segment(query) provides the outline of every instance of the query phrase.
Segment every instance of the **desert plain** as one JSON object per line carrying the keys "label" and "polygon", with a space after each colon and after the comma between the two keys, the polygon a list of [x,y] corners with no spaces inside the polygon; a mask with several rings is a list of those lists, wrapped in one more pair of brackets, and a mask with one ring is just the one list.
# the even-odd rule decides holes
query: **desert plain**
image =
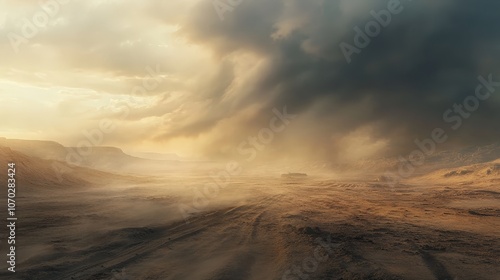
{"label": "desert plain", "polygon": [[496,160],[451,168],[442,168],[396,182],[387,182],[377,176],[341,177],[334,174],[310,174],[305,178],[282,178],[277,174],[256,174],[232,176],[220,188],[204,189],[204,185],[215,182],[211,176],[192,172],[145,175],[104,171],[86,167],[70,166],[60,182],[51,167],[54,162],[63,165],[67,163],[27,155],[16,145],[1,147],[2,166],[11,160],[17,163],[17,243],[16,274],[9,274],[5,260],[1,263],[2,279],[254,279],[468,279],[500,279],[500,161]]}

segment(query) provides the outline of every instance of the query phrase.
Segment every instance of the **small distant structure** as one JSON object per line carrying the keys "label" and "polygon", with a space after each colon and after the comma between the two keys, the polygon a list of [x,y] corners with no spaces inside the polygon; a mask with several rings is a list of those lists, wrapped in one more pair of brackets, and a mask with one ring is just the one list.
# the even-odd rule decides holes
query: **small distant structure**
{"label": "small distant structure", "polygon": [[304,178],[308,176],[306,173],[293,173],[289,172],[289,173],[282,174],[281,177],[284,178]]}
{"label": "small distant structure", "polygon": [[378,182],[388,182],[393,181],[393,179],[387,176],[383,175],[379,176],[376,180]]}

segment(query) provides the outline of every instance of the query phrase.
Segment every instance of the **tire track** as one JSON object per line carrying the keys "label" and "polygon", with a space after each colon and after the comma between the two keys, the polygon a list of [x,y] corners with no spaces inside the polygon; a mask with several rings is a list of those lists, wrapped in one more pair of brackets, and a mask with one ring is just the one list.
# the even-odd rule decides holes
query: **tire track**
{"label": "tire track", "polygon": [[[157,250],[167,247],[172,244],[199,234],[205,231],[209,228],[223,223],[224,219],[227,214],[235,214],[240,211],[244,210],[247,206],[239,206],[228,209],[218,210],[195,217],[188,225],[183,222],[172,227],[166,226],[160,230],[161,237],[153,240],[147,240],[131,247],[132,248],[121,251],[119,256],[112,256],[94,261],[87,265],[78,267],[69,271],[65,272],[60,276],[55,276],[51,278],[55,280],[78,279],[87,279],[99,274],[103,274],[114,269],[120,269],[131,263],[139,261],[147,257]],[[166,235],[162,234],[168,232],[171,234]],[[193,229],[192,225],[198,225]],[[88,263],[86,260],[82,263]]]}

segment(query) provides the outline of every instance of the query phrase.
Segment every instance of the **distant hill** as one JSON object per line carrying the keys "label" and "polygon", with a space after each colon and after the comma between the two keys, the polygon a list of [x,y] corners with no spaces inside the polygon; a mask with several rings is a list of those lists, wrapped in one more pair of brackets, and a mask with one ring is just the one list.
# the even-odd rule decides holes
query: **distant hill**
{"label": "distant hill", "polygon": [[62,145],[56,142],[51,141],[33,140],[26,140],[12,139],[0,138],[0,145],[2,146],[11,148],[13,150],[17,151],[33,156],[43,159],[50,159],[55,160],[64,161],[66,156],[68,152],[66,148]]}
{"label": "distant hill", "polygon": [[413,178],[412,180],[418,183],[429,182],[440,184],[486,184],[497,185],[500,180],[500,159],[497,160],[452,168],[445,168],[434,171],[419,177]]}
{"label": "distant hill", "polygon": [[[500,159],[500,144],[496,143],[485,146],[470,146],[455,150],[438,151],[425,158],[425,163],[422,165],[417,167],[415,174],[422,174],[445,168],[453,168],[475,164],[490,162],[495,160]],[[334,165],[333,167],[339,170],[349,171],[352,170],[358,170],[364,172],[381,172],[398,170],[397,169],[400,163],[397,157],[392,157],[388,158],[384,158],[360,161],[350,164]],[[408,159],[408,155],[401,155],[404,156]]]}
{"label": "distant hill", "polygon": [[96,183],[100,183],[115,179],[122,179],[125,177],[117,175],[95,170],[75,166],[71,166],[61,161],[42,159],[37,157],[29,156],[25,154],[0,144],[0,166],[4,169],[0,174],[0,179],[3,183],[7,181],[7,163],[15,163],[16,176],[16,180],[18,187],[24,190],[39,190],[57,188],[75,188],[89,186]]}
{"label": "distant hill", "polygon": [[118,170],[134,165],[140,166],[146,164],[151,164],[151,160],[134,157],[124,153],[121,149],[113,147],[92,147],[91,151],[88,155],[84,152],[80,151],[75,147],[68,147],[68,156],[69,162],[75,162],[81,165],[85,166],[89,166],[97,168],[109,170]]}
{"label": "distant hill", "polygon": [[[67,164],[107,171],[132,173],[165,172],[180,169],[178,168],[188,166],[189,162],[184,164],[178,160],[168,159],[148,159],[129,155],[125,153],[120,149],[115,147],[103,147],[97,146],[87,150],[74,147],[66,147],[56,142],[51,141],[29,140],[10,139],[0,138],[0,145],[33,157],[48,160],[54,160],[64,162]],[[161,158],[161,154],[157,154],[156,157]]]}

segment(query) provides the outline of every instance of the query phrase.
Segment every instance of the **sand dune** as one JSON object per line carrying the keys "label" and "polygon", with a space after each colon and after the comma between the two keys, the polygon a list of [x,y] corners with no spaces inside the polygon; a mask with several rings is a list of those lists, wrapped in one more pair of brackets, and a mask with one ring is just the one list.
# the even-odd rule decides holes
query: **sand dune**
{"label": "sand dune", "polygon": [[500,182],[500,159],[483,163],[468,165],[452,168],[444,168],[416,178],[412,179],[413,182],[425,180],[443,184],[445,183],[464,184],[492,184]]}

